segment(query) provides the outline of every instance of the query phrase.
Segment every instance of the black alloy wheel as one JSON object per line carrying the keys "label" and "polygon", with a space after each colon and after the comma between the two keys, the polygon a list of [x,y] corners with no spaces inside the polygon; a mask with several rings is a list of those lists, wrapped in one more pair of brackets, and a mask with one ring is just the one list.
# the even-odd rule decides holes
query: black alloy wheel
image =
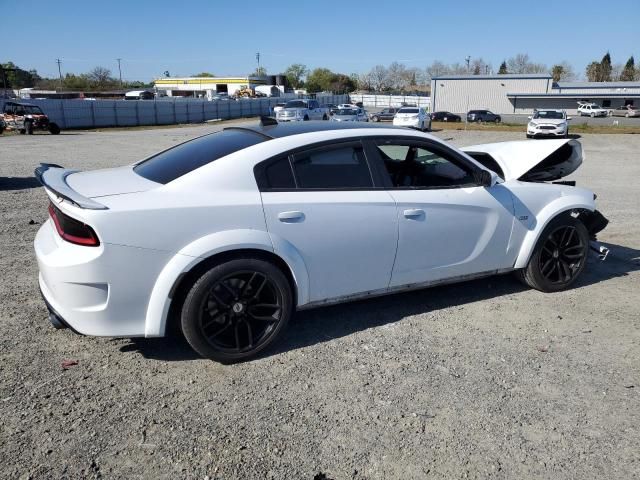
{"label": "black alloy wheel", "polygon": [[552,292],[565,289],[577,279],[584,269],[586,265],[589,246],[589,234],[584,224],[579,220],[569,215],[564,215],[551,221],[542,233],[526,268],[518,271],[518,275],[523,282],[533,288],[546,292]]}
{"label": "black alloy wheel", "polygon": [[540,272],[545,279],[553,284],[564,284],[572,280],[580,270],[586,256],[586,246],[580,237],[577,232],[576,227],[567,225],[556,228],[548,235],[538,259]]}
{"label": "black alloy wheel", "polygon": [[225,363],[229,363],[248,359],[271,344],[284,329],[292,313],[292,296],[288,281],[277,267],[265,261],[252,259],[241,259],[231,261],[216,267],[203,275],[194,285],[188,295],[183,306],[182,321],[183,333],[192,347],[203,356]]}

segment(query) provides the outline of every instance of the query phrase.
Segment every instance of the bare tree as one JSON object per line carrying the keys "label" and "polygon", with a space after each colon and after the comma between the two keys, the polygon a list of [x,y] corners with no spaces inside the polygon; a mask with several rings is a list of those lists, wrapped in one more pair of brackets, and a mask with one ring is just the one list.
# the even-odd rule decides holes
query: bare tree
{"label": "bare tree", "polygon": [[450,73],[449,66],[445,64],[439,60],[435,60],[432,64],[426,67],[426,76],[429,81],[434,77],[445,75]]}
{"label": "bare tree", "polygon": [[113,81],[111,77],[111,71],[104,67],[97,66],[87,74],[88,79],[99,86],[103,86]]}
{"label": "bare tree", "polygon": [[546,73],[549,69],[543,64],[535,63],[531,62],[528,54],[524,54],[520,53],[515,56],[508,59],[507,61],[507,65],[509,73],[519,74],[536,73]]}
{"label": "bare tree", "polygon": [[377,65],[373,67],[369,74],[370,75],[371,85],[375,91],[383,91],[391,89],[391,84],[388,71],[383,65]]}

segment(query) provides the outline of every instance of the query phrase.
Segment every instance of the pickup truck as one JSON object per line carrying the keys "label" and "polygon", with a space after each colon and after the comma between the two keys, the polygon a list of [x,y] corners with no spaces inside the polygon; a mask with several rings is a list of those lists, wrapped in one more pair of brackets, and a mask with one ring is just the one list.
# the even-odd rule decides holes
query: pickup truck
{"label": "pickup truck", "polygon": [[325,107],[320,107],[318,100],[308,99],[304,99],[302,100],[291,100],[287,102],[282,110],[276,112],[276,118],[279,122],[292,121],[323,120],[329,120],[329,109]]}

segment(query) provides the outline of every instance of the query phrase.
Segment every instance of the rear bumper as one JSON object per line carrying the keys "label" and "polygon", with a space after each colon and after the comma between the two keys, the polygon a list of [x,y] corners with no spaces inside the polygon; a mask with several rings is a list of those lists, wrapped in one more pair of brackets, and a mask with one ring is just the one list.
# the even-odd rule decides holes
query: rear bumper
{"label": "rear bumper", "polygon": [[72,244],[62,240],[51,226],[51,222],[47,221],[42,226],[35,237],[34,246],[39,268],[39,284],[42,295],[51,314],[50,319],[55,327],[67,327],[80,334],[98,336],[144,336],[146,316],[150,296],[160,271],[168,261],[170,253],[103,243],[98,247],[86,247]]}

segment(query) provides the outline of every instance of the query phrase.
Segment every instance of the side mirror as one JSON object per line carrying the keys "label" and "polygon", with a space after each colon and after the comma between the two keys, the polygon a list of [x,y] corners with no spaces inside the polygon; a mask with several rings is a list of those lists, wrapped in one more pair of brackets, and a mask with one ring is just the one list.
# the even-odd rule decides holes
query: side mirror
{"label": "side mirror", "polygon": [[476,183],[480,186],[485,187],[490,187],[494,186],[497,182],[498,177],[496,173],[488,170],[480,169],[475,171],[474,175],[474,179]]}
{"label": "side mirror", "polygon": [[530,116],[526,117],[530,120],[532,119],[532,116]]}
{"label": "side mirror", "polygon": [[566,120],[568,121],[572,120],[572,117],[567,117]]}

